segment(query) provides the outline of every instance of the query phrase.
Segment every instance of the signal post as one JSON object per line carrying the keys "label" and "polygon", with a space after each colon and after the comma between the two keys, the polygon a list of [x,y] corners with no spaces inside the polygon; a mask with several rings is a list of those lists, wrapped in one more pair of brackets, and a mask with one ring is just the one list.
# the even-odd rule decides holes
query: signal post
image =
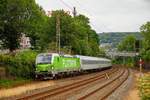
{"label": "signal post", "polygon": [[144,63],[144,61],[140,58],[139,62],[140,68],[140,73],[142,77],[142,67]]}

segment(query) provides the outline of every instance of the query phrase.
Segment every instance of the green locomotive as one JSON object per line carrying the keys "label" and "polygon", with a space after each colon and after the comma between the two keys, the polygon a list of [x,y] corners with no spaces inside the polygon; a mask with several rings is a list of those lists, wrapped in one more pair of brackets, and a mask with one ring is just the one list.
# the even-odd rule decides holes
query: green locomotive
{"label": "green locomotive", "polygon": [[53,53],[49,54],[51,53],[41,53],[43,54],[39,54],[36,59],[36,69],[35,74],[36,72],[36,78],[43,77],[43,78],[47,78],[49,77],[54,78],[56,75],[64,73],[77,71],[80,70],[80,58],[74,57],[75,56],[66,55],[60,56],[59,54]]}
{"label": "green locomotive", "polygon": [[42,53],[38,55],[37,54],[36,61],[36,68],[35,75],[36,73],[36,78],[45,78],[43,79],[50,78],[54,78],[58,76],[62,76],[67,74],[76,73],[89,70],[96,70],[104,68],[108,68],[112,66],[111,61],[111,60],[104,58],[92,57],[88,56],[74,55],[76,56],[66,55],[60,55],[56,53]]}

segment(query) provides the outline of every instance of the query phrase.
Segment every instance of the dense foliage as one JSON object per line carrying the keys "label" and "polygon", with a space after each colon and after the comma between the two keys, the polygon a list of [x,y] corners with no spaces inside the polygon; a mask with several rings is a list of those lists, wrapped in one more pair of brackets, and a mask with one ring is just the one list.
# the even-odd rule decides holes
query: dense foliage
{"label": "dense foliage", "polygon": [[[22,33],[27,33],[29,32],[29,28],[28,27],[32,28],[31,25],[34,25],[36,28],[39,23],[37,23],[41,20],[36,20],[41,18],[41,15],[39,6],[37,5],[36,4],[34,0],[0,0],[0,35],[3,47],[7,48],[11,51],[12,51],[19,47],[20,39]],[[35,28],[34,30],[31,30],[35,32],[36,32]]]}
{"label": "dense foliage", "polygon": [[103,33],[99,33],[100,41],[100,43],[103,43],[101,44],[106,43],[111,43],[112,45],[112,47],[117,47],[118,43],[120,43],[123,39],[125,37],[129,35],[134,35],[136,38],[136,40],[141,40],[143,38],[141,34],[139,33],[141,32],[107,32]]}
{"label": "dense foliage", "polygon": [[31,79],[19,78],[16,78],[12,79],[4,79],[0,80],[0,90],[2,88],[6,88],[4,89],[8,88],[13,87],[24,84],[28,83],[32,81]]}
{"label": "dense foliage", "polygon": [[11,50],[9,51],[13,51],[18,48],[19,48],[19,45],[22,32],[23,33],[30,37],[32,46],[32,49],[36,49],[50,51],[57,51],[55,50],[59,47],[54,46],[56,45],[56,17],[59,16],[60,23],[60,27],[61,49],[66,49],[70,51],[75,54],[91,55],[96,56],[98,55],[99,51],[99,40],[98,36],[94,30],[92,30],[90,25],[89,24],[89,20],[86,16],[82,15],[80,15],[73,17],[62,10],[53,11],[51,17],[48,17],[45,13],[43,9],[35,3],[35,0],[1,0],[0,3],[0,44],[5,48]]}
{"label": "dense foliage", "polygon": [[143,47],[142,45],[143,48],[141,52],[144,59],[148,61],[150,61],[150,22],[145,23],[147,24],[142,25],[140,29],[141,29],[141,32],[144,38],[143,43]]}
{"label": "dense foliage", "polygon": [[119,51],[129,51],[127,52],[131,51],[135,51],[135,45],[136,39],[133,35],[129,35],[127,36],[119,43],[118,48]]}
{"label": "dense foliage", "polygon": [[[36,4],[35,0],[0,0],[0,49],[2,45],[3,50],[4,49],[8,49],[12,52],[10,54],[6,54],[0,55],[0,65],[2,65],[6,66],[7,72],[11,76],[27,78],[32,78],[34,73],[34,69],[35,59],[37,53],[33,51],[25,51],[17,53],[16,54],[12,53],[14,51],[20,47],[20,41],[22,34],[24,34],[29,37],[30,37],[31,42],[30,40],[32,46],[31,49],[42,52],[48,51],[49,52],[56,52],[58,48],[57,46],[56,48],[56,34],[57,28],[56,30],[57,17],[60,21],[60,38],[61,42],[60,46],[61,48],[61,52],[66,53],[79,54],[83,55],[98,56],[100,52],[99,47],[99,38],[95,31],[93,30],[89,24],[89,20],[86,16],[82,15],[78,15],[74,17],[66,13],[62,10],[53,11],[51,16],[49,18],[45,13],[45,12],[40,6]],[[102,49],[101,52],[103,52]]]}
{"label": "dense foliage", "polygon": [[58,16],[59,16],[60,24],[60,33],[61,49],[66,49],[69,51],[71,51],[71,53],[76,54],[88,55],[97,56],[99,53],[99,40],[98,36],[94,30],[92,30],[89,24],[89,19],[83,15],[80,15],[73,17],[70,15],[69,15],[62,10],[56,10],[58,11],[53,11],[51,16],[49,19],[49,27],[48,31],[50,32],[46,32],[40,35],[39,44],[41,49],[48,50],[55,50],[55,52],[57,48],[56,45],[56,21]]}
{"label": "dense foliage", "polygon": [[35,58],[37,54],[36,52],[32,51],[22,51],[24,52],[20,52],[15,55],[16,56],[12,55],[0,55],[0,65],[3,65],[7,67],[6,70],[7,68],[7,73],[10,75],[18,77],[31,78],[34,76],[34,72]]}
{"label": "dense foliage", "polygon": [[139,79],[139,87],[141,100],[149,100],[150,98],[150,75],[146,74],[148,75],[145,75]]}

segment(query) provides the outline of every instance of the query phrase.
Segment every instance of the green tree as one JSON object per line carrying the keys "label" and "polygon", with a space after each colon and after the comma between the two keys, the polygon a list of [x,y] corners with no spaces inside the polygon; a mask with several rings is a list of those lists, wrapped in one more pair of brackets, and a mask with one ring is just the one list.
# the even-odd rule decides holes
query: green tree
{"label": "green tree", "polygon": [[28,34],[26,35],[30,37],[32,47],[34,48],[32,49],[38,49],[39,47],[39,43],[38,43],[42,34],[49,32],[48,29],[49,31],[49,19],[47,15],[46,17],[45,11],[39,6],[33,2],[32,6],[29,8],[31,9],[31,13],[30,18],[26,21],[24,31],[24,33]]}
{"label": "green tree", "polygon": [[[40,41],[40,45],[45,47],[41,47],[47,49],[48,49],[49,44],[56,42],[56,20],[57,16],[59,16],[60,22],[60,30],[61,48],[62,48],[71,49],[67,51],[73,51],[71,52],[75,54],[92,55],[98,55],[99,50],[98,45],[99,47],[99,40],[98,36],[94,30],[92,30],[89,24],[89,20],[86,16],[82,15],[79,15],[75,17],[73,17],[69,15],[62,10],[56,10],[58,11],[53,11],[51,16],[48,20],[49,22],[47,32],[43,33],[41,36]],[[52,52],[54,49],[53,47],[53,49]]]}
{"label": "green tree", "polygon": [[[74,53],[86,55],[97,56],[99,52],[99,38],[95,31],[91,29],[91,26],[89,24],[89,20],[86,16],[82,15],[79,15],[75,17],[73,21],[74,28],[73,28],[74,30],[73,31],[75,35],[74,38],[78,38],[74,40],[80,41],[77,43],[72,43],[72,44],[76,44],[76,45],[74,45],[73,46],[73,50],[76,52]],[[75,48],[77,47],[75,46],[78,45],[79,48]]]}
{"label": "green tree", "polygon": [[39,36],[41,37],[40,39],[40,43],[39,41],[40,46],[44,46],[41,48],[46,49],[50,47],[48,47],[49,43],[54,42],[56,42],[56,20],[57,16],[59,16],[60,24],[61,33],[60,31],[61,35],[60,34],[61,41],[61,47],[63,48],[64,46],[68,46],[70,38],[71,38],[71,30],[72,32],[71,27],[72,17],[66,13],[62,10],[56,10],[58,11],[53,11],[51,17],[47,19],[49,20],[47,20],[48,22],[46,29],[48,31],[43,33]]}
{"label": "green tree", "polygon": [[123,40],[122,40],[118,46],[118,50],[121,51],[135,51],[135,44],[136,40],[135,36],[131,35],[126,36]]}
{"label": "green tree", "polygon": [[42,12],[43,14],[42,8],[39,7],[35,2],[35,0],[1,0],[0,3],[0,38],[2,42],[4,47],[10,49],[8,50],[12,51],[19,47],[20,38],[22,33],[31,33],[29,34],[28,34],[33,40],[35,36],[38,36],[34,34],[39,32],[41,28],[41,27],[39,26],[44,24],[39,24],[44,20],[40,20],[38,19],[42,19]]}
{"label": "green tree", "polygon": [[143,46],[141,53],[142,51],[142,55],[145,60],[150,60],[150,22],[145,23],[147,24],[142,25],[140,29],[142,34],[144,38],[142,48]]}

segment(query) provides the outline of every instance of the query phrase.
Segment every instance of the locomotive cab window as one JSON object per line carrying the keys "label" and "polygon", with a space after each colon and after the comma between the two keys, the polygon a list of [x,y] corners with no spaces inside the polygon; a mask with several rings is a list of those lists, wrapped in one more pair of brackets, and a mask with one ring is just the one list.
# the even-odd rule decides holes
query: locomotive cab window
{"label": "locomotive cab window", "polygon": [[45,63],[50,64],[51,62],[51,57],[52,59],[51,55],[39,55],[36,60],[36,64],[47,64]]}

